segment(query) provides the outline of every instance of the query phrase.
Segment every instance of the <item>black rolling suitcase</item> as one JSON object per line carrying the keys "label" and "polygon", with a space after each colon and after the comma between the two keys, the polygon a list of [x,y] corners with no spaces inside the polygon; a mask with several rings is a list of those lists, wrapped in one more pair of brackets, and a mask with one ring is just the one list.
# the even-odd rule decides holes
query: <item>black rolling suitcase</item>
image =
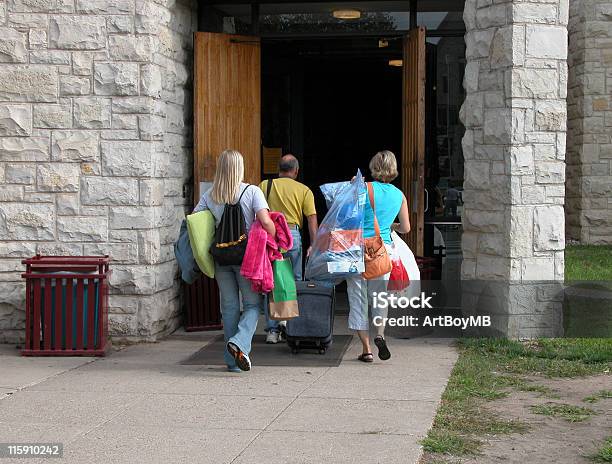
{"label": "black rolling suitcase", "polygon": [[287,320],[286,331],[286,339],[294,354],[301,349],[316,349],[323,355],[332,342],[334,319],[335,297],[335,287],[331,284],[312,281],[296,281],[296,286],[298,299],[299,317]]}

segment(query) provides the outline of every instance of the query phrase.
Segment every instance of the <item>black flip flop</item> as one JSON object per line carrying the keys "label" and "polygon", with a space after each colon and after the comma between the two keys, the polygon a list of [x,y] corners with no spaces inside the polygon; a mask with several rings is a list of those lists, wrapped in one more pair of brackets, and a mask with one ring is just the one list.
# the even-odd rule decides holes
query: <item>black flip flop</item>
{"label": "black flip flop", "polygon": [[391,355],[384,338],[380,336],[377,336],[374,340],[374,342],[378,349],[378,355],[379,359],[384,360],[382,361],[390,359]]}
{"label": "black flip flop", "polygon": [[368,363],[372,363],[373,361],[373,354],[371,353],[361,353],[363,354],[359,355],[357,359],[362,362]]}

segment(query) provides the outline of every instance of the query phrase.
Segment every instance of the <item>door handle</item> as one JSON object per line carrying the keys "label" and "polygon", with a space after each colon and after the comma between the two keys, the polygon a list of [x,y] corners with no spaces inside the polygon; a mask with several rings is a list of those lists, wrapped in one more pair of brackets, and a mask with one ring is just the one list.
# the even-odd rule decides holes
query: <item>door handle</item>
{"label": "door handle", "polygon": [[425,207],[424,212],[426,212],[428,211],[429,197],[428,189],[426,188],[424,189],[425,195]]}

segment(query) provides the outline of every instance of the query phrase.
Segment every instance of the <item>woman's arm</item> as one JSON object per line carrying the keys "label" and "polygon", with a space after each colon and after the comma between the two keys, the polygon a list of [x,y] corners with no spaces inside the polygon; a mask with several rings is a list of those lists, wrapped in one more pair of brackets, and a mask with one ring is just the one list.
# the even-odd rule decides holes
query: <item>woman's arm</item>
{"label": "woman's arm", "polygon": [[205,196],[207,195],[203,194],[200,199],[198,203],[195,207],[193,211],[193,213],[194,213],[209,209],[205,198]]}
{"label": "woman's arm", "polygon": [[399,219],[399,223],[395,223],[392,225],[392,229],[400,233],[408,233],[411,229],[409,215],[408,207],[406,198],[403,196],[402,204],[398,215]]}
{"label": "woman's arm", "polygon": [[276,235],[276,231],[274,223],[271,218],[269,212],[269,206],[264,196],[263,191],[259,187],[255,186],[254,191],[252,198],[251,208],[255,213],[256,218],[261,224],[264,230],[268,233],[275,237]]}
{"label": "woman's arm", "polygon": [[261,209],[256,213],[256,217],[259,221],[265,231],[273,236],[276,236],[276,229],[274,223],[270,217],[268,209]]}

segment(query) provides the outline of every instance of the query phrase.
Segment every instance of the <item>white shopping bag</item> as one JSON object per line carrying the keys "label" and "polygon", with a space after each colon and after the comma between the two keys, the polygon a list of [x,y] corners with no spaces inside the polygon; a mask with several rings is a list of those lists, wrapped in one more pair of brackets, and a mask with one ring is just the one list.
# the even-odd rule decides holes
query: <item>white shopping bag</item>
{"label": "white shopping bag", "polygon": [[413,253],[408,246],[394,230],[391,235],[393,242],[393,254],[392,259],[399,258],[407,272],[410,283],[407,288],[401,291],[401,296],[418,296],[420,293],[420,272],[415,258]]}
{"label": "white shopping bag", "polygon": [[[389,292],[399,298],[404,297],[408,299],[420,296],[421,289],[420,272],[415,258],[413,253],[405,242],[401,239],[397,233],[392,232],[391,236],[393,243],[392,260],[399,258],[407,272],[409,280],[409,284],[405,289],[397,291]],[[390,336],[398,338],[408,338],[421,335],[422,329],[418,327],[413,327],[398,325],[387,325],[386,329],[386,333]],[[407,316],[419,316],[418,311],[410,308],[398,308],[390,305],[388,311],[389,318],[397,320]]]}

